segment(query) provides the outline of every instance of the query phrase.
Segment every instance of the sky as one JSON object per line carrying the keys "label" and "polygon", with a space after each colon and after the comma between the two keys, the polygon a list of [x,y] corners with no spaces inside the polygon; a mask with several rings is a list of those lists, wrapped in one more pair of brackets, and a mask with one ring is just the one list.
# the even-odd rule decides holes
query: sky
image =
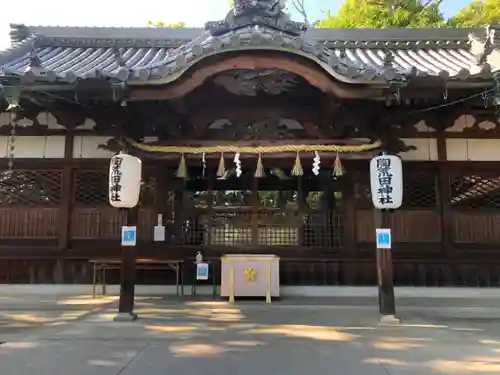
{"label": "sky", "polygon": [[[144,26],[148,20],[161,21],[167,23],[182,21],[186,22],[188,26],[202,26],[206,21],[223,19],[227,13],[229,0],[142,0],[138,2],[131,2],[129,7],[123,0],[86,0],[82,1],[54,0],[25,0],[18,6],[7,7],[8,11],[0,11],[0,50],[9,47],[9,23],[22,23],[26,25],[75,26]],[[312,21],[321,18],[322,10],[328,9],[334,12],[342,2],[342,0],[306,0],[309,16]],[[471,0],[444,0],[442,10],[446,17],[451,16]],[[299,20],[297,14],[292,14],[293,18]]]}

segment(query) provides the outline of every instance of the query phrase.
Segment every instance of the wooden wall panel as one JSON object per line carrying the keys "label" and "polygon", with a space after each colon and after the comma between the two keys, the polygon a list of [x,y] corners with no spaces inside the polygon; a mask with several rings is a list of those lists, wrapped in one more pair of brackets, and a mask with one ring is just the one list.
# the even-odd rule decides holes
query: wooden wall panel
{"label": "wooden wall panel", "polygon": [[60,209],[47,207],[43,208],[35,208],[26,207],[22,208],[0,208],[0,238],[3,239],[17,238],[22,239],[34,239],[38,238],[42,239],[57,238],[59,230],[59,221]]}
{"label": "wooden wall panel", "polygon": [[[433,163],[407,162],[405,166],[406,194],[404,207],[392,214],[391,220],[395,242],[394,271],[396,285],[439,285],[500,286],[500,266],[496,246],[500,241],[500,175],[495,164],[440,162],[440,169]],[[0,210],[0,258],[5,254],[17,256],[0,266],[0,280],[11,282],[52,282],[81,283],[90,281],[88,258],[100,256],[120,256],[119,237],[123,214],[107,205],[107,161],[87,166],[73,166],[73,174],[70,231],[65,250],[57,246],[63,205],[60,195],[62,188],[59,176],[65,167],[48,169],[18,170],[12,179],[0,180],[5,202]],[[353,239],[344,241],[339,251],[319,247],[281,246],[246,248],[226,246],[202,246],[206,256],[218,256],[225,253],[246,251],[267,252],[271,251],[283,257],[282,275],[284,285],[372,285],[375,281],[375,266],[373,257],[374,227],[373,213],[366,183],[366,164],[346,163],[349,184],[341,182],[342,190],[351,189],[352,196],[344,201],[339,213],[351,212],[349,220],[343,221],[344,225],[354,225],[349,230],[343,229]],[[144,174],[144,193],[141,197],[138,229],[139,239],[138,256],[178,257],[185,258],[194,256],[200,245],[189,243],[152,243],[152,231],[158,213],[171,202],[166,195],[158,199],[156,178],[161,167],[155,166]],[[156,274],[141,273],[139,279],[141,283],[171,282],[168,276],[163,278]],[[450,207],[450,229],[442,228],[441,211],[443,206]],[[452,257],[441,245],[443,233],[449,236],[451,249],[457,249]],[[442,182],[436,177],[439,169],[447,172]],[[111,281],[119,281],[117,273],[109,276]],[[26,258],[28,253],[39,258]],[[172,220],[176,215],[164,215]],[[20,190],[15,186],[25,186]]]}
{"label": "wooden wall panel", "polygon": [[[390,214],[389,220],[393,236],[393,241],[398,242],[441,242],[441,229],[439,217],[439,213],[434,210],[405,210],[401,209]],[[357,210],[356,215],[356,230],[358,242],[375,242],[374,210]]]}

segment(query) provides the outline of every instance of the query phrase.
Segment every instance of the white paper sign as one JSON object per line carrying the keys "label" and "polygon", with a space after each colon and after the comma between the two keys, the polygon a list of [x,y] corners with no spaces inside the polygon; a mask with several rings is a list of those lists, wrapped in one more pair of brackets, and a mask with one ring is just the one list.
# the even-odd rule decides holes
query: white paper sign
{"label": "white paper sign", "polygon": [[121,245],[124,246],[136,246],[137,236],[137,227],[133,226],[122,226],[121,241]]}
{"label": "white paper sign", "polygon": [[196,266],[196,279],[199,280],[208,280],[209,274],[209,264],[207,263],[197,263]]}
{"label": "white paper sign", "polygon": [[380,249],[391,249],[392,242],[391,229],[377,228],[376,231],[376,247]]}
{"label": "white paper sign", "polygon": [[153,238],[155,242],[158,242],[165,241],[165,226],[159,225],[158,225],[154,227],[154,234]]}
{"label": "white paper sign", "polygon": [[370,163],[370,180],[372,201],[375,208],[380,209],[396,209],[401,207],[403,199],[403,182],[402,161],[398,156],[392,155],[381,155],[372,159]]}

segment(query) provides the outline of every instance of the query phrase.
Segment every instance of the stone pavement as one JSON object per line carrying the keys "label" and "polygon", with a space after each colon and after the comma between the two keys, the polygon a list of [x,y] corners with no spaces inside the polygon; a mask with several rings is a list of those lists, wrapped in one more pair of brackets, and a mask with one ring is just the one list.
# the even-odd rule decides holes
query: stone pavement
{"label": "stone pavement", "polygon": [[[288,302],[266,305],[260,302],[247,302],[230,305],[225,302],[184,300],[178,301],[159,298],[139,298],[136,310],[141,319],[132,323],[114,323],[112,319],[116,311],[116,303],[111,300],[89,301],[87,296],[62,299],[43,297],[36,313],[35,300],[12,301],[0,300],[0,313],[4,316],[15,311],[12,321],[31,322],[36,326],[18,329],[0,348],[0,374],[17,375],[96,375],[231,374],[245,375],[264,374],[274,375],[333,374],[347,375],[460,374],[500,375],[500,325],[500,309],[476,303],[453,305],[436,301],[419,306],[400,303],[399,315],[403,320],[399,326],[383,326],[377,322],[376,307],[365,304],[354,306],[325,299],[310,299],[294,303]],[[23,307],[33,309],[25,312],[24,319],[14,316],[21,313]]]}
{"label": "stone pavement", "polygon": [[101,297],[94,299],[87,295],[68,295],[64,296],[46,295],[27,295],[21,294],[17,296],[0,293],[0,342],[8,341],[20,334],[25,335],[32,332],[36,332],[43,328],[61,326],[82,318],[93,311],[96,311],[103,306],[117,300],[117,297]]}

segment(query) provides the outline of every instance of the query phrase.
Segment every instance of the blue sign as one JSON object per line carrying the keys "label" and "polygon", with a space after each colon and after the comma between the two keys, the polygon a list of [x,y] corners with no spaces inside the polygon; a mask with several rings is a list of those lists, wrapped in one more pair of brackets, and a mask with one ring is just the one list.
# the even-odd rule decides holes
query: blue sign
{"label": "blue sign", "polygon": [[136,246],[137,234],[137,227],[135,226],[123,226],[122,228],[121,243],[122,246]]}
{"label": "blue sign", "polygon": [[392,230],[388,229],[377,228],[376,231],[376,247],[380,249],[391,249],[392,239],[391,235],[391,231]]}
{"label": "blue sign", "polygon": [[206,263],[197,263],[196,266],[196,279],[199,280],[208,280],[209,274],[209,265]]}

